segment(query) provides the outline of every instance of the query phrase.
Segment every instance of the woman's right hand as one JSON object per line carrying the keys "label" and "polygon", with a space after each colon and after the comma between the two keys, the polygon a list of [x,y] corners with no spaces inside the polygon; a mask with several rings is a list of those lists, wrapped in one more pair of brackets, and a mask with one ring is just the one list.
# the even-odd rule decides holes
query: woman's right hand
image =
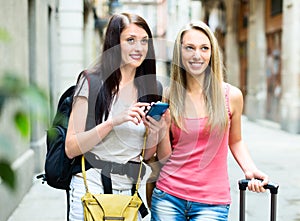
{"label": "woman's right hand", "polygon": [[132,122],[137,125],[140,123],[145,116],[145,114],[144,110],[150,105],[149,103],[141,102],[137,102],[129,107],[127,110],[125,110],[116,116],[113,116],[111,120],[112,120],[112,122],[113,126],[117,126],[125,122],[131,121]]}
{"label": "woman's right hand", "polygon": [[[153,156],[153,155],[157,150],[158,146],[165,140],[169,140],[169,137],[170,136],[165,136],[169,134],[170,120],[170,112],[168,108],[167,110],[162,116],[159,121],[158,121],[153,118],[149,116],[143,119],[144,123],[144,124],[148,129],[147,148],[146,147],[145,158],[146,160]],[[162,145],[163,147],[168,149],[166,145]],[[166,142],[170,144],[170,142],[168,141]],[[164,155],[165,157],[165,153],[163,153]],[[169,154],[168,150],[167,153]],[[167,151],[162,151],[165,152]]]}
{"label": "woman's right hand", "polygon": [[169,132],[169,130],[171,122],[170,110],[168,108],[165,113],[162,116],[159,121],[157,121],[153,118],[149,116],[147,116],[144,120],[144,122],[145,126],[149,128],[149,132],[151,133],[152,132],[157,134],[158,136],[158,141],[160,141],[165,135],[165,134]]}

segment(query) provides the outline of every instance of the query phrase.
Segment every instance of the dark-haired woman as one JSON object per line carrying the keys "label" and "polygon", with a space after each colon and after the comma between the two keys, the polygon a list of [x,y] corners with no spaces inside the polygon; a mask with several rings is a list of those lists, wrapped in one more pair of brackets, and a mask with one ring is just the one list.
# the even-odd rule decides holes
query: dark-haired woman
{"label": "dark-haired woman", "polygon": [[[145,123],[145,110],[151,103],[159,100],[156,74],[154,49],[151,32],[145,20],[138,15],[123,13],[112,16],[107,27],[101,58],[98,64],[90,70],[88,70],[90,77],[96,76],[100,83],[95,103],[96,104],[95,113],[96,126],[86,129],[86,124],[89,104],[90,83],[84,76],[80,81],[74,96],[73,107],[70,117],[66,140],[66,154],[71,159],[83,154],[93,156],[96,162],[90,162],[91,168],[87,170],[87,182],[91,193],[105,193],[105,187],[102,176],[104,168],[100,165],[107,165],[109,161],[122,166],[122,164],[132,166],[135,161],[139,165],[145,130],[148,126],[147,148],[143,159],[149,159],[155,151],[157,142],[157,133],[156,125],[151,124],[152,121]],[[83,220],[83,210],[81,199],[85,192],[82,175],[79,171],[72,178],[70,185],[70,203],[69,220]],[[124,175],[117,171],[111,170],[109,175],[113,194],[124,194],[131,195],[133,186],[134,180],[126,170]]]}

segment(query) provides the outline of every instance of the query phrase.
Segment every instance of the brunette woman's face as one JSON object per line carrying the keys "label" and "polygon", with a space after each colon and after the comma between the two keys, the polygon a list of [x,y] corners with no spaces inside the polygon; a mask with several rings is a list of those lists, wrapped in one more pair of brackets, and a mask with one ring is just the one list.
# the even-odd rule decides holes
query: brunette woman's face
{"label": "brunette woman's face", "polygon": [[187,72],[192,75],[197,76],[201,74],[205,71],[209,64],[211,56],[211,44],[209,39],[202,31],[194,29],[193,29],[186,31],[183,35],[182,40],[181,51],[181,55],[182,63],[186,72]]}
{"label": "brunette woman's face", "polygon": [[124,28],[120,36],[122,63],[122,65],[128,65],[132,66],[136,68],[140,66],[144,60],[147,54],[148,50],[148,37],[149,39],[147,32],[142,28],[134,24],[130,24],[125,28]]}

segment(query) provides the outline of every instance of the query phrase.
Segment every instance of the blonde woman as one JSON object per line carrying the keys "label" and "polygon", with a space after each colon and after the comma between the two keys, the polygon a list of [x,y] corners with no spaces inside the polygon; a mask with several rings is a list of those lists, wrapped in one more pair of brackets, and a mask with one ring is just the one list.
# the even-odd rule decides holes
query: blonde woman
{"label": "blonde woman", "polygon": [[230,193],[230,186],[228,177],[227,164],[228,147],[247,178],[252,179],[248,187],[251,191],[260,192],[266,191],[263,187],[268,181],[268,176],[256,167],[250,156],[241,134],[241,120],[243,105],[243,96],[239,89],[223,81],[224,70],[222,64],[222,59],[218,43],[213,33],[205,23],[199,21],[189,24],[179,32],[175,43],[171,73],[171,82],[169,90],[166,96],[170,105],[170,109],[163,118],[165,127],[161,130],[161,134],[166,134],[157,148],[157,156],[163,165],[152,196],[151,220],[156,221],[190,220],[188,221],[228,220],[229,207],[231,202]]}

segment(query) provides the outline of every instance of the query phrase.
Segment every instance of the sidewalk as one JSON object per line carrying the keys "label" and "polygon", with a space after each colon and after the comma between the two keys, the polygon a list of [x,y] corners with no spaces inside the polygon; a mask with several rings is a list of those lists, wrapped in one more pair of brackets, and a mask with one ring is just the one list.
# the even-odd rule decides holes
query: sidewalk
{"label": "sidewalk", "polygon": [[[299,171],[300,165],[300,135],[291,134],[281,130],[272,123],[267,121],[259,121],[259,123],[250,122],[245,118],[242,125],[243,131],[243,139],[247,144],[251,155],[258,168],[268,174],[272,182],[279,184],[279,191],[277,199],[277,221],[300,221],[300,175]],[[246,195],[246,221],[270,220],[270,194],[268,190],[267,192],[260,194],[249,192]],[[231,184],[232,205],[229,220],[238,221],[239,203],[239,192],[237,182],[243,175],[237,164],[233,159],[231,155],[229,155],[229,172]]]}
{"label": "sidewalk", "polygon": [[[47,185],[45,182],[43,185],[41,181],[34,178],[33,185],[28,193],[8,220],[9,221],[66,221],[66,207],[67,209],[66,192],[63,190],[55,189]],[[145,178],[141,184],[141,189],[140,193],[145,193]],[[148,167],[145,176],[149,176],[150,170]],[[141,194],[142,199],[146,203],[145,195]],[[150,217],[149,215],[142,221],[148,221]]]}
{"label": "sidewalk", "polygon": [[[265,172],[270,176],[270,180],[280,185],[278,194],[277,217],[277,221],[296,221],[300,220],[300,175],[299,171],[300,165],[300,135],[294,135],[280,130],[267,122],[254,123],[249,121],[243,117],[243,137],[258,168]],[[41,181],[34,179],[33,186],[8,221],[22,221],[26,220],[37,221],[65,221],[66,205],[65,191],[61,190],[53,189],[46,184],[42,184]],[[246,200],[246,221],[269,220],[270,197],[269,190],[265,193],[258,194],[247,191]],[[243,174],[231,155],[229,153],[229,172],[231,187],[232,204],[230,210],[229,221],[238,221],[239,205],[239,192],[237,182],[239,179],[243,178]],[[149,215],[143,220],[148,221],[150,217]],[[142,194],[142,198],[146,197]]]}
{"label": "sidewalk", "polygon": [[66,220],[66,194],[64,190],[60,190],[52,188],[46,184],[42,184],[40,180],[34,179],[32,187],[28,193],[24,198],[10,218],[9,217],[8,221],[52,221],[62,221]]}

